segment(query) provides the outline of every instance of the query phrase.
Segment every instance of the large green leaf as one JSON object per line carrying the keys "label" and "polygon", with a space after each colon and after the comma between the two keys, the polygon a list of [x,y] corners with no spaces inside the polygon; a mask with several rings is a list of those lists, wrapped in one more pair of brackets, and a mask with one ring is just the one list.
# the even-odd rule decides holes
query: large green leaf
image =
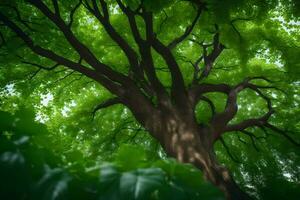
{"label": "large green leaf", "polygon": [[50,200],[61,200],[66,199],[69,191],[68,190],[69,183],[72,179],[70,175],[69,175],[61,169],[60,168],[52,169],[51,169],[47,166],[45,166],[45,170],[44,174],[41,178],[37,183],[35,187],[34,193],[35,199]]}
{"label": "large green leaf", "polygon": [[158,189],[163,186],[164,180],[164,172],[160,169],[156,168],[138,169],[134,171],[127,172],[121,173],[116,170],[117,169],[110,165],[105,165],[101,167],[100,181],[103,187],[103,194],[101,194],[100,199],[135,199],[139,200],[144,199],[148,199],[154,191]]}

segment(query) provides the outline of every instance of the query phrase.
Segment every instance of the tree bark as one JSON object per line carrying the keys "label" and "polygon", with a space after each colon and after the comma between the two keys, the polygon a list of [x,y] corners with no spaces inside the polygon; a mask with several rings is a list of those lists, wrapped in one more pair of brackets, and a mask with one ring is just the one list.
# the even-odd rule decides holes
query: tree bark
{"label": "tree bark", "polygon": [[226,199],[233,200],[248,200],[252,198],[242,190],[239,187],[234,181],[231,175],[227,169],[219,164],[216,158],[213,147],[213,136],[208,128],[203,128],[198,126],[194,118],[195,117],[190,117],[185,113],[167,109],[159,114],[154,114],[155,118],[148,122],[147,125],[152,134],[160,143],[168,156],[176,158],[179,162],[192,164],[203,172],[205,179],[209,181],[220,189],[225,195]]}

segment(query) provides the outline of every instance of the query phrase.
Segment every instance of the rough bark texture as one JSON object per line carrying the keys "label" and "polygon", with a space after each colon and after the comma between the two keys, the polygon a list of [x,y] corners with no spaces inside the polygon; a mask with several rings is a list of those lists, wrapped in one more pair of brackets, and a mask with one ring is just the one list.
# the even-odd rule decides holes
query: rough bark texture
{"label": "rough bark texture", "polygon": [[164,112],[154,115],[155,116],[148,125],[153,134],[153,136],[157,138],[166,152],[168,156],[176,158],[180,162],[192,164],[203,172],[206,179],[218,187],[225,195],[227,199],[237,200],[250,199],[252,198],[240,189],[238,185],[234,181],[230,173],[225,167],[219,164],[215,156],[213,146],[214,142],[212,137],[212,133],[207,128],[199,127],[194,118],[193,115],[187,116],[174,109],[164,109]]}

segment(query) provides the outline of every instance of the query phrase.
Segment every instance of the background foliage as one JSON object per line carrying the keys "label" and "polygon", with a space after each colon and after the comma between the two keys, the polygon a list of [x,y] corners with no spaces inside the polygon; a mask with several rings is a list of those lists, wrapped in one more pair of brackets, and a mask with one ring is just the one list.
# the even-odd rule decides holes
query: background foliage
{"label": "background foliage", "polygon": [[175,199],[222,199],[222,194],[211,185],[201,179],[201,173],[189,165],[179,164],[173,160],[160,160],[158,156],[154,152],[146,151],[139,146],[131,145],[123,145],[115,154],[112,163],[94,161],[85,159],[80,151],[70,150],[62,156],[58,156],[60,152],[55,152],[56,147],[50,142],[49,133],[44,125],[35,122],[33,113],[29,110],[23,109],[14,115],[4,112],[0,112],[1,126],[0,173],[1,179],[0,186],[0,197],[3,199],[43,199],[47,200],[62,199]]}

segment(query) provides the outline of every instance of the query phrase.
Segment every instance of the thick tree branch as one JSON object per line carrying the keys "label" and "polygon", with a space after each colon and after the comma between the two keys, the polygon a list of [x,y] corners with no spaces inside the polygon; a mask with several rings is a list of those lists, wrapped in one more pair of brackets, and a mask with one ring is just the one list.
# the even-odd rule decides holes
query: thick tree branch
{"label": "thick tree branch", "polygon": [[130,9],[130,8],[125,6],[120,0],[116,0],[123,13],[127,16],[132,33],[135,40],[139,47],[139,48],[143,48],[143,43],[145,42],[142,38],[137,26],[137,23],[135,17],[135,12]]}
{"label": "thick tree branch", "polygon": [[32,39],[24,32],[13,22],[0,12],[0,21],[1,21],[15,33],[16,33],[19,38],[23,40],[28,47],[35,53],[40,56],[47,58],[61,65],[63,65],[71,69],[79,72],[94,80],[98,81],[102,84],[107,88],[109,88],[112,92],[120,94],[121,92],[121,88],[110,80],[95,71],[85,67],[80,64],[67,59],[58,55],[52,51],[41,47],[37,45],[35,45]]}
{"label": "thick tree branch", "polygon": [[[139,45],[140,55],[141,53],[142,58],[141,65],[145,71],[148,78],[151,84],[155,91],[156,91],[159,102],[164,102],[168,99],[168,95],[165,89],[165,88],[161,82],[158,78],[156,74],[156,72],[152,55],[151,49],[153,34],[153,22],[152,13],[148,12],[143,8],[142,10],[143,10],[142,16],[144,20],[146,28],[146,41],[138,40],[136,41]],[[132,23],[134,22],[129,22]]]}
{"label": "thick tree branch", "polygon": [[32,51],[41,56],[45,57],[63,65],[67,66],[77,71],[79,71],[83,73],[86,72],[88,75],[89,73],[87,72],[92,72],[92,70],[83,68],[82,66],[77,63],[74,62],[64,58],[60,56],[49,50],[43,48],[39,46],[34,44],[33,40],[24,32],[14,23],[11,21],[5,16],[0,12],[0,20],[8,27],[20,37]]}
{"label": "thick tree branch", "polygon": [[[140,72],[141,79],[145,82],[147,81],[143,77],[144,70],[145,72],[152,87],[156,93],[158,97],[159,101],[160,99],[164,99],[167,95],[163,85],[162,84],[158,78],[156,74],[152,56],[151,49],[150,41],[152,36],[152,22],[146,23],[146,31],[147,33],[146,40],[142,39],[140,32],[139,32],[135,18],[136,12],[132,11],[129,7],[126,7],[120,0],[116,0],[119,6],[123,13],[127,16],[128,20],[134,39],[137,44],[138,45],[142,60],[141,60],[139,69],[143,71]],[[149,87],[146,84],[145,87]]]}
{"label": "thick tree branch", "polygon": [[189,94],[189,96],[192,100],[194,105],[198,104],[197,103],[200,99],[203,94],[211,92],[218,92],[222,93],[227,94],[230,92],[231,88],[232,87],[227,84],[211,84],[203,83],[201,84],[195,85],[190,88],[188,92]]}
{"label": "thick tree branch", "polygon": [[[106,31],[113,41],[120,46],[120,47],[126,56],[131,67],[133,72],[138,76],[136,77],[142,77],[143,75],[142,71],[139,67],[138,56],[134,50],[126,41],[115,29],[111,24],[109,20],[107,6],[103,6],[102,8],[104,13],[105,13],[106,17],[102,15],[95,0],[93,0],[93,6],[90,6],[86,1],[85,5],[89,12],[94,15],[103,26]],[[106,5],[105,2],[102,2],[101,5]]]}
{"label": "thick tree branch", "polygon": [[92,7],[86,3],[87,8],[99,21],[104,27],[106,31],[110,36],[121,48],[125,54],[126,54],[131,66],[133,69],[134,75],[138,77],[140,81],[141,85],[149,94],[153,93],[147,84],[145,79],[143,70],[145,70],[152,87],[158,95],[159,100],[163,96],[167,95],[164,87],[159,80],[156,75],[152,57],[151,52],[151,46],[144,41],[141,37],[137,27],[135,19],[134,12],[130,10],[130,8],[124,6],[124,4],[120,1],[116,1],[121,9],[127,16],[134,38],[138,44],[142,59],[142,61],[138,64],[138,57],[136,53],[114,28],[110,23],[108,18],[103,17],[100,12],[98,8],[96,3],[93,3],[93,7]]}
{"label": "thick tree branch", "polygon": [[154,35],[153,28],[153,15],[151,12],[147,12],[144,8],[142,15],[144,19],[146,26],[146,37],[148,42],[149,40],[151,44],[156,51],[162,56],[171,72],[172,80],[172,92],[176,94],[175,90],[182,92],[183,95],[185,90],[184,81],[178,65],[172,53],[169,48],[165,45]]}
{"label": "thick tree branch", "polygon": [[[270,117],[274,112],[274,108],[273,110],[272,105],[271,99],[262,93],[259,89],[260,86],[255,85],[249,82],[252,80],[259,79],[261,78],[259,77],[253,77],[251,78],[247,78],[242,82],[236,86],[232,89],[230,91],[228,94],[227,102],[225,108],[223,112],[216,115],[214,117],[211,123],[215,130],[214,131],[214,138],[217,139],[222,133],[230,131],[242,131],[250,127],[255,126],[261,126],[265,125]],[[266,101],[267,105],[268,111],[266,114],[259,118],[248,119],[237,124],[229,125],[227,125],[229,121],[233,119],[236,114],[238,110],[237,101],[237,97],[238,93],[246,88],[250,89],[254,91],[262,98]]]}
{"label": "thick tree branch", "polygon": [[[67,40],[70,44],[78,53],[91,67],[95,68],[95,70],[90,69],[85,67],[80,64],[66,59],[40,47],[39,46],[37,51],[33,42],[20,28],[16,29],[20,37],[24,39],[25,43],[38,53],[43,56],[49,58],[58,63],[67,66],[71,66],[70,68],[75,70],[79,70],[83,74],[87,74],[105,87],[111,92],[124,100],[124,104],[131,109],[138,121],[143,124],[147,118],[146,113],[149,113],[151,109],[153,109],[152,105],[133,81],[128,77],[118,72],[111,69],[111,68],[97,60],[94,54],[82,43],[78,40],[71,30],[63,20],[49,9],[42,1],[27,0],[27,1],[37,8],[50,20],[55,24],[64,35]],[[96,16],[99,16],[99,20],[103,23],[105,27],[112,31],[112,35],[118,37],[118,35],[110,24],[108,20],[104,19],[99,11],[95,3],[94,5],[95,9],[97,8],[96,12],[93,10]],[[143,108],[138,107],[137,104],[144,105]],[[15,28],[14,25],[10,27]],[[44,54],[51,54],[50,56]]]}
{"label": "thick tree branch", "polygon": [[184,108],[187,104],[187,94],[183,77],[177,62],[176,61],[171,51],[155,37],[154,37],[152,41],[152,44],[155,50],[162,56],[166,63],[170,71],[172,80],[172,84],[171,93],[174,100],[181,104]]}
{"label": "thick tree branch", "polygon": [[252,84],[248,84],[248,88],[249,88],[253,90],[262,98],[267,102],[268,111],[266,114],[259,118],[254,118],[245,120],[237,124],[229,125],[226,127],[225,131],[242,131],[250,127],[256,126],[260,127],[265,125],[266,123],[267,125],[268,120],[274,112],[274,110],[272,107],[272,103],[270,98],[269,98],[261,92],[258,88],[258,86]]}
{"label": "thick tree branch", "polygon": [[[192,85],[188,92],[191,99],[193,99],[194,103],[196,104],[200,99],[203,94],[211,92],[219,92],[228,95],[231,93],[231,97],[227,100],[227,107],[231,105],[233,106],[234,100],[236,100],[237,94],[242,90],[248,88],[253,90],[256,92],[264,99],[268,102],[268,107],[270,106],[270,102],[267,97],[263,94],[261,92],[258,88],[265,88],[264,86],[260,86],[249,83],[250,81],[255,80],[264,80],[271,83],[274,82],[262,76],[256,76],[258,77],[253,77],[247,78],[241,83],[234,87],[229,86],[231,85],[225,84],[211,84],[203,83],[195,85]],[[273,87],[269,86],[271,88],[275,88],[277,87]]]}
{"label": "thick tree branch", "polygon": [[141,53],[143,60],[142,58],[141,64],[145,70],[146,73],[152,87],[156,93],[158,97],[159,100],[165,100],[167,97],[168,96],[166,91],[164,87],[158,78],[156,74],[151,51],[151,48],[149,44],[147,44],[146,43],[145,48],[141,49]]}
{"label": "thick tree branch", "polygon": [[45,4],[40,1],[28,0],[29,2],[37,8],[49,19],[60,29],[70,44],[85,61],[94,68],[109,79],[114,80],[112,81],[118,82],[124,85],[127,85],[131,83],[130,79],[122,74],[117,72],[113,70],[108,66],[100,62],[99,61],[89,49],[82,43],[77,39],[71,30],[60,17],[53,13],[51,11]]}
{"label": "thick tree branch", "polygon": [[[215,116],[214,117],[212,121],[212,125],[215,127],[219,127],[216,129],[222,128],[234,117],[237,112],[238,109],[237,104],[237,94],[242,90],[245,88],[247,82],[245,81],[244,81],[233,88],[228,94],[228,96],[225,108],[223,112],[218,114]],[[221,130],[216,130],[219,131]]]}

